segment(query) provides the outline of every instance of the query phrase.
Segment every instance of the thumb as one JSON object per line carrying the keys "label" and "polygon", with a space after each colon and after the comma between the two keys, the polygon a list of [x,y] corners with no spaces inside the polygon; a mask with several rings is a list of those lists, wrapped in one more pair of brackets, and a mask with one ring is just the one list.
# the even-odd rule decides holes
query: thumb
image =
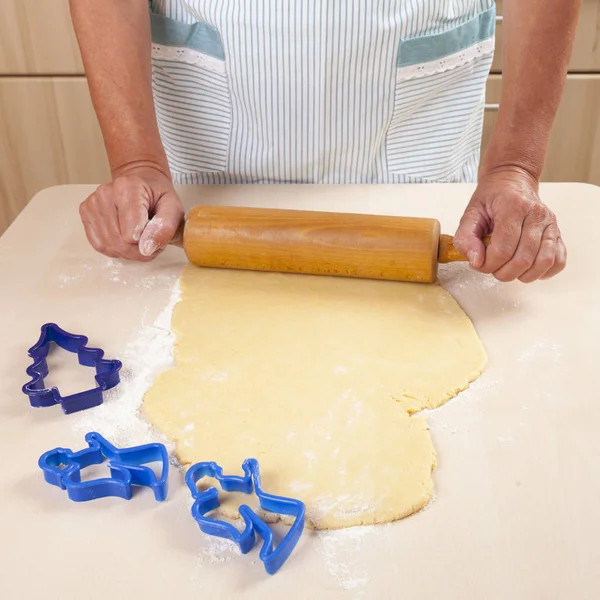
{"label": "thumb", "polygon": [[485,261],[486,248],[482,240],[486,232],[488,221],[487,217],[475,208],[468,207],[462,218],[454,238],[454,246],[461,254],[467,258],[472,268],[477,269],[481,268]]}
{"label": "thumb", "polygon": [[166,247],[168,243],[172,240],[180,224],[184,217],[184,211],[181,202],[174,191],[169,191],[162,196],[156,205],[154,211],[154,215],[145,228],[140,238],[139,247],[140,253],[144,256],[152,256],[158,251]]}

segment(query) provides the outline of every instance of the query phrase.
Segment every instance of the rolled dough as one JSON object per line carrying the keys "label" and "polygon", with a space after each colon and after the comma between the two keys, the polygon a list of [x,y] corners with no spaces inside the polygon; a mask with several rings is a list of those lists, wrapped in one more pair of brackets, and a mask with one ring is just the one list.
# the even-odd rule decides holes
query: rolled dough
{"label": "rolled dough", "polygon": [[[185,466],[198,461],[217,461],[229,475],[240,473],[244,458],[258,458],[264,487],[267,492],[296,497],[306,502],[308,526],[325,529],[398,520],[424,507],[432,496],[432,472],[437,459],[424,417],[410,414],[445,403],[480,375],[486,363],[486,355],[472,324],[453,298],[439,285],[416,284],[205,269],[188,266],[181,275],[182,298],[174,310],[173,329],[177,336],[174,367],[158,376],[143,402],[146,417],[176,443],[176,455]],[[235,518],[238,506],[234,502],[221,505],[222,514]]]}

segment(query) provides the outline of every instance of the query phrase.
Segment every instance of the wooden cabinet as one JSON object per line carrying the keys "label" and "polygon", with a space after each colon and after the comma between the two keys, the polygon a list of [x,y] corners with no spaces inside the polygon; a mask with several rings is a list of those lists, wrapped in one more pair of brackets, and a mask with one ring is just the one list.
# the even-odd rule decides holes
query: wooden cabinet
{"label": "wooden cabinet", "polygon": [[[582,0],[581,9],[570,67],[564,93],[551,136],[542,179],[549,182],[571,181],[586,182],[600,185],[600,0]],[[503,42],[503,23],[501,19],[497,22],[496,54],[488,84],[486,100],[491,107],[500,103],[502,63],[501,50]],[[497,118],[497,112],[493,110],[486,111],[481,151],[485,152]],[[497,0],[497,14],[502,18],[505,1]]]}
{"label": "wooden cabinet", "polygon": [[[568,76],[558,114],[551,134],[545,168],[542,177],[543,181],[556,182],[569,181],[586,182],[600,185],[600,75],[584,75],[572,74]],[[500,75],[491,75],[488,82],[487,99],[489,103],[498,103],[500,99],[502,81]],[[498,114],[494,111],[486,112],[482,144],[483,152],[487,146]]]}
{"label": "wooden cabinet", "polygon": [[44,188],[61,183],[87,183],[104,181],[110,176],[99,126],[94,113],[85,78],[45,78],[0,78],[0,195],[0,234],[8,226],[35,193]]}
{"label": "wooden cabinet", "polygon": [[[600,0],[582,0],[580,16],[569,71],[574,72],[600,72]],[[497,24],[496,47],[496,54],[492,69],[493,73],[501,72],[502,66],[501,50],[503,38],[503,25],[500,19]],[[503,14],[504,0],[497,0],[497,13],[500,18]]]}
{"label": "wooden cabinet", "polygon": [[[2,18],[0,22],[0,73],[13,74],[84,74],[80,56],[70,18],[68,0],[2,0]],[[600,71],[600,0],[582,0],[581,14],[570,69],[574,72],[591,72]],[[492,71],[497,72],[502,70],[501,52],[497,52]],[[499,21],[497,31],[497,48],[501,49],[503,25]],[[497,14],[502,17],[504,9],[504,0],[497,0]]]}
{"label": "wooden cabinet", "polygon": [[70,16],[68,0],[1,0],[0,37],[0,74],[83,74],[83,68]]}

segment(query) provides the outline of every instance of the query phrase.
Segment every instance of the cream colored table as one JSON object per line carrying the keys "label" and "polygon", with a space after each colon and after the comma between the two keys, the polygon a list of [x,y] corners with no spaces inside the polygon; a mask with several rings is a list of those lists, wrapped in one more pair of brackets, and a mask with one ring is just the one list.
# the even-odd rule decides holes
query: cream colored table
{"label": "cream colored table", "polygon": [[[27,348],[37,340],[40,325],[51,320],[72,331],[87,334],[91,342],[124,361],[124,378],[147,384],[158,362],[146,332],[169,337],[157,317],[170,301],[185,257],[179,249],[170,249],[151,265],[123,264],[96,254],[86,244],[76,208],[92,187],[64,187],[47,190],[37,196],[0,240],[0,448],[3,456],[0,483],[0,595],[1,599],[208,598],[323,598],[354,597],[453,600],[531,600],[599,598],[600,592],[599,544],[600,540],[600,377],[600,313],[596,234],[600,221],[600,188],[573,184],[544,185],[543,196],[558,216],[569,251],[569,269],[556,280],[531,285],[499,284],[460,265],[445,267],[440,278],[474,320],[491,362],[480,381],[452,402],[428,415],[440,462],[435,474],[436,497],[427,510],[392,525],[321,534],[306,532],[288,563],[273,578],[266,575],[256,554],[236,557],[225,542],[217,543],[201,533],[189,515],[189,500],[180,471],[171,468],[169,500],[158,505],[146,489],[129,502],[113,498],[82,504],[71,503],[61,491],[44,483],[36,462],[41,453],[56,446],[82,448],[83,434],[91,429],[126,437],[128,427],[146,432],[135,411],[131,382],[97,409],[66,417],[58,407],[33,410],[20,390],[28,363]],[[224,203],[439,217],[444,231],[453,233],[471,186],[304,187],[300,186],[183,188],[185,203]]]}

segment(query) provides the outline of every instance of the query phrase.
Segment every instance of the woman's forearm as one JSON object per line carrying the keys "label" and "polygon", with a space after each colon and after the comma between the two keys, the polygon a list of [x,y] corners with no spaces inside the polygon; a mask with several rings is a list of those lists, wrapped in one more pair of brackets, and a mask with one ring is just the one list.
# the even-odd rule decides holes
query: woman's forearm
{"label": "woman's forearm", "polygon": [[506,0],[503,25],[503,89],[497,123],[487,152],[482,161],[482,174],[498,169],[516,167],[525,171],[538,180],[543,169],[548,140],[563,90],[574,37],[580,4],[580,0]]}
{"label": "woman's forearm", "polygon": [[70,0],[71,13],[85,68],[94,107],[100,123],[113,176],[126,173],[133,167],[153,167],[169,175],[168,164],[158,130],[152,93],[151,76],[151,47],[150,24],[147,0]]}

